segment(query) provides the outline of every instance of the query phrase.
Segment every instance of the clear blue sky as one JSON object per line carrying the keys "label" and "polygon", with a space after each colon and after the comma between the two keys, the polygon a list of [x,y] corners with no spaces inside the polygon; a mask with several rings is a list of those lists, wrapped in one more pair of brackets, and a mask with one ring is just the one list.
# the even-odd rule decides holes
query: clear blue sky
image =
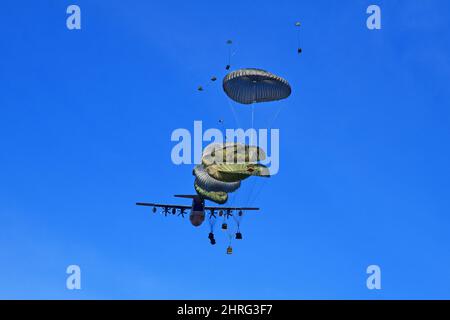
{"label": "clear blue sky", "polygon": [[[0,16],[0,248],[0,298],[338,298],[450,298],[450,103],[450,5],[448,1],[374,1],[188,1],[19,1],[3,0]],[[232,67],[259,67],[284,76],[294,89],[290,98],[281,102],[283,109],[273,127],[281,129],[281,172],[267,182],[255,202],[263,211],[245,218],[243,226],[244,240],[235,246],[234,255],[225,255],[226,236],[218,234],[218,245],[212,248],[207,239],[208,228],[194,229],[187,220],[152,215],[149,210],[134,206],[135,201],[187,202],[171,198],[174,193],[193,193],[192,166],[174,166],[170,160],[171,134],[175,128],[192,128],[193,120],[202,120],[205,127],[214,127],[221,117],[230,128],[234,121],[219,81],[200,93],[195,89],[212,75],[222,78],[226,61],[226,39],[234,39],[237,50]],[[375,2],[382,8],[382,30],[370,32],[366,27],[366,7]],[[74,2],[82,9],[82,31],[69,31],[66,27],[66,7]],[[377,263],[382,269],[382,291],[371,291],[366,288],[366,266]],[[69,291],[65,287],[67,265],[78,264],[82,271],[82,291]],[[255,124],[261,126],[278,103],[257,109]],[[298,57],[295,23],[299,19],[303,25],[301,36],[303,54]],[[248,110],[240,108],[239,117],[248,119]]]}

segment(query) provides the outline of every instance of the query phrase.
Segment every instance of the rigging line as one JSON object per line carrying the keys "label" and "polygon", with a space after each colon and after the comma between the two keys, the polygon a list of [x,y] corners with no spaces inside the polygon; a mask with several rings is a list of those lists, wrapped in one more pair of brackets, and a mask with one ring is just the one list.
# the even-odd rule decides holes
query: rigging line
{"label": "rigging line", "polygon": [[[253,97],[253,102],[251,105],[251,129],[254,129],[254,106],[257,101],[257,92],[256,81],[253,81],[253,90],[254,94]],[[253,142],[253,135],[251,135],[251,139],[250,144],[251,146]]]}
{"label": "rigging line", "polygon": [[[267,178],[260,184],[259,183],[258,189],[253,197],[248,201],[247,205],[252,205],[258,198],[260,194],[264,188],[265,184],[266,184]],[[280,103],[275,114],[269,121],[268,129],[272,128],[271,127],[278,117],[283,107]],[[253,187],[252,189],[252,193],[249,195],[252,195],[253,191]]]}
{"label": "rigging line", "polygon": [[231,193],[230,202],[231,206],[235,206],[236,202],[235,203],[236,197],[237,192],[235,191]]}
{"label": "rigging line", "polygon": [[267,180],[267,178],[264,178],[264,180],[259,186],[258,190],[256,191],[255,195],[250,201],[249,205],[253,205],[258,198],[262,190],[263,190]]}
{"label": "rigging line", "polygon": [[[248,195],[246,203],[248,205],[252,196],[254,189],[255,189],[256,181],[257,180],[253,179],[252,184],[251,188],[250,186],[250,191]],[[254,129],[254,108],[255,104],[254,102],[251,106],[251,126],[252,132]],[[250,145],[253,145],[253,131],[250,137]],[[256,84],[255,86],[255,102],[256,100]]]}
{"label": "rigging line", "polygon": [[249,186],[249,193],[247,194],[247,198],[245,204],[247,206],[249,205],[250,199],[253,193],[254,188],[255,190],[256,179],[252,179],[251,186]]}
{"label": "rigging line", "polygon": [[280,103],[275,114],[269,121],[269,124],[267,128],[270,129],[273,124],[278,117],[283,107]]}
{"label": "rigging line", "polygon": [[[264,187],[266,183],[267,179],[267,177],[261,184],[254,197],[250,202],[248,205],[251,205],[256,201]],[[270,129],[272,125],[278,117],[282,109],[282,105],[280,104],[274,117],[270,120],[268,128]]]}
{"label": "rigging line", "polygon": [[238,200],[239,192],[236,191],[232,193],[234,193],[234,199],[233,200],[235,204],[238,204]]}
{"label": "rigging line", "polygon": [[[254,129],[254,105],[253,103],[251,108],[252,116],[252,120],[251,129]],[[250,145],[254,144],[253,143],[253,135],[252,133],[251,138]]]}
{"label": "rigging line", "polygon": [[230,108],[234,118],[235,122],[238,127],[240,127],[240,125],[237,115],[235,111],[235,109],[232,103],[228,98],[227,100],[227,104],[228,102],[229,108]]}
{"label": "rigging line", "polygon": [[254,128],[254,104],[252,104],[252,128]]}

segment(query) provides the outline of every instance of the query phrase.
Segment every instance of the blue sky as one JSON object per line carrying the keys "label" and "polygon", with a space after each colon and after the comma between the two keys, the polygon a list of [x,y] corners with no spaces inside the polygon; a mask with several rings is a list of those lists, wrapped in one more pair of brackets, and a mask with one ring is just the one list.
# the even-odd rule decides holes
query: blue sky
{"label": "blue sky", "polygon": [[[337,299],[450,298],[450,147],[450,90],[449,1],[241,1],[57,1],[6,1],[2,1],[0,58],[0,298],[114,299],[118,298]],[[280,172],[269,180],[253,204],[262,207],[261,213],[246,215],[242,228],[244,237],[231,256],[225,254],[226,236],[218,234],[218,246],[212,247],[207,240],[208,226],[195,230],[187,220],[152,215],[149,210],[134,206],[135,201],[186,202],[171,197],[174,193],[193,193],[192,166],[173,166],[170,157],[172,131],[177,128],[192,128],[194,120],[202,120],[204,127],[216,127],[220,118],[231,128],[235,124],[220,83],[208,84],[209,76],[224,77],[227,52],[225,41],[233,38],[237,52],[233,59],[233,68],[252,67],[264,68],[286,78],[294,89],[288,100],[256,107],[255,125],[261,127],[279,105],[283,108],[273,127],[281,129]],[[78,264],[82,271],[82,289],[76,292],[65,289],[67,265]],[[72,3],[82,7],[82,30],[70,31],[66,28],[66,7]],[[366,268],[373,263],[382,267],[382,290],[373,291],[366,289]],[[366,28],[366,7],[375,2],[382,10],[382,30],[371,31]],[[295,21],[302,21],[301,39],[303,54],[298,56]],[[238,116],[248,128],[249,110],[236,105]],[[234,200],[236,205],[245,204],[246,185]],[[200,94],[196,89],[199,84],[207,88]]]}

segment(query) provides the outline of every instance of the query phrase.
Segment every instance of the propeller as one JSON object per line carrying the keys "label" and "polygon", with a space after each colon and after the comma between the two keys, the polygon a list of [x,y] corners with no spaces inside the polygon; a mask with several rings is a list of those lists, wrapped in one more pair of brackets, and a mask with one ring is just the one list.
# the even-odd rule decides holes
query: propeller
{"label": "propeller", "polygon": [[184,208],[180,208],[180,212],[178,214],[179,217],[181,215],[183,219],[185,217],[186,211],[185,213],[186,209]]}
{"label": "propeller", "polygon": [[209,219],[210,218],[211,219],[212,218],[216,218],[215,211],[214,209],[210,209]]}
{"label": "propeller", "polygon": [[168,207],[164,207],[162,212],[167,218],[167,216],[169,213],[170,208]]}

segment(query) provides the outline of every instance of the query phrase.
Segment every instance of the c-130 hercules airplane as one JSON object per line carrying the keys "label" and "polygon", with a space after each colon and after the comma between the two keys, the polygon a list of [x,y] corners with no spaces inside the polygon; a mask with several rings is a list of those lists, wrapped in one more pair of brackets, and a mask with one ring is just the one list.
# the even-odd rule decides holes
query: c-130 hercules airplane
{"label": "c-130 hercules airplane", "polygon": [[[228,227],[226,220],[231,217],[236,217],[237,227],[237,231],[235,237],[238,241],[242,239],[242,234],[239,228],[239,221],[245,211],[256,211],[260,208],[250,207],[234,207],[212,206],[205,206],[205,200],[197,195],[174,195],[175,197],[192,199],[192,206],[184,205],[163,204],[153,203],[137,202],[136,205],[152,207],[153,214],[157,212],[157,208],[163,208],[161,213],[166,216],[170,214],[184,217],[188,210],[189,212],[189,219],[192,225],[196,227],[200,226],[205,221],[205,210],[208,214],[208,220],[215,219],[217,216],[224,217],[224,221],[222,224],[222,229],[227,231]],[[212,245],[216,244],[212,228],[208,238]],[[227,249],[228,254],[232,254],[232,249],[230,245]]]}

